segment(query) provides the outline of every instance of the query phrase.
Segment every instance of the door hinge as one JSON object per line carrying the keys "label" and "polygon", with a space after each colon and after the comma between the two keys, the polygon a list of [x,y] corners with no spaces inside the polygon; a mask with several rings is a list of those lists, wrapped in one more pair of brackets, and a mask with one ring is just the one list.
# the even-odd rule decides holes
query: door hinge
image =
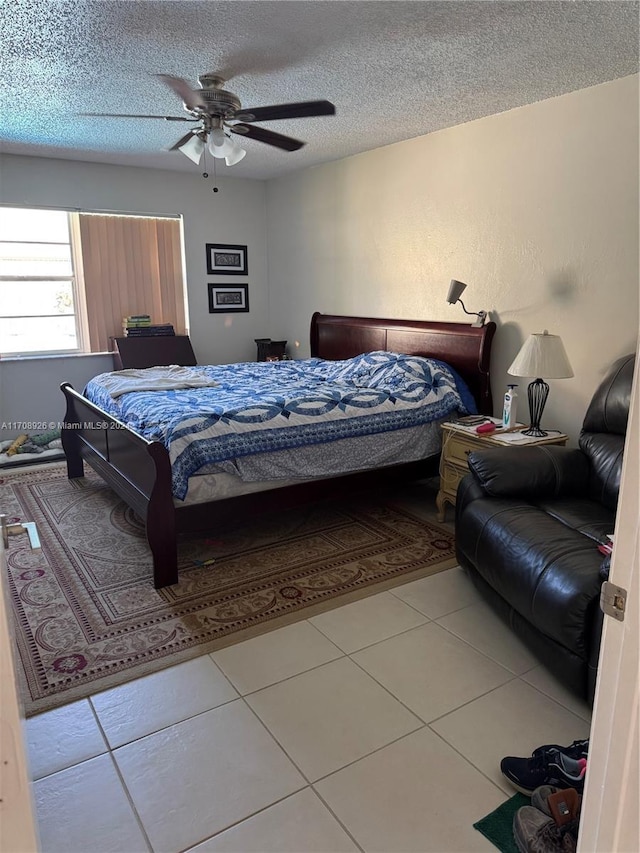
{"label": "door hinge", "polygon": [[600,607],[604,614],[614,617],[617,621],[623,621],[626,609],[627,595],[627,590],[608,581],[602,583],[600,598]]}

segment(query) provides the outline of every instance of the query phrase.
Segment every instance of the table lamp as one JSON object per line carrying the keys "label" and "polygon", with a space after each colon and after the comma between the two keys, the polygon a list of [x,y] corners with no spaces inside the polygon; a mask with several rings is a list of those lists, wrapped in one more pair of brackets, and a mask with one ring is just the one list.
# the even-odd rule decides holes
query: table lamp
{"label": "table lamp", "polygon": [[540,422],[549,392],[549,384],[541,377],[552,378],[569,378],[575,376],[572,369],[560,337],[549,334],[546,330],[542,333],[531,334],[525,342],[507,372],[511,375],[521,377],[538,377],[528,385],[528,394],[530,417],[530,428],[521,432],[526,435],[544,438],[548,433],[540,428]]}

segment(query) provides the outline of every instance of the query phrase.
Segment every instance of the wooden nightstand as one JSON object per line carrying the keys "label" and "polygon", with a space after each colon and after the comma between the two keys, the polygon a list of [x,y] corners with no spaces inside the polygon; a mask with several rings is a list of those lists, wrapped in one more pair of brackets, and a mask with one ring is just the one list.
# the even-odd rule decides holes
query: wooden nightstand
{"label": "wooden nightstand", "polygon": [[[540,438],[523,437],[523,442],[514,440],[508,444],[493,438],[491,434],[478,434],[473,430],[463,428],[446,422],[442,427],[442,450],[440,464],[440,488],[436,500],[439,521],[444,521],[447,502],[455,507],[457,488],[462,478],[468,473],[467,456],[471,451],[489,447],[506,447],[515,448],[514,453],[520,447],[540,445],[565,445],[568,438],[565,434],[551,432],[548,436]],[[510,433],[510,435],[520,435],[519,431]]]}

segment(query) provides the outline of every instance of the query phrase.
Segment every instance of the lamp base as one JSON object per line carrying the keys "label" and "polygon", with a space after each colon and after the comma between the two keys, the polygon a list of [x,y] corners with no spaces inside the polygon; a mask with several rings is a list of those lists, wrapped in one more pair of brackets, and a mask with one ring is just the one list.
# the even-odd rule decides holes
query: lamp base
{"label": "lamp base", "polygon": [[548,432],[538,428],[531,426],[530,428],[525,430],[520,430],[521,434],[529,436],[538,437],[546,437],[548,434]]}
{"label": "lamp base", "polygon": [[530,414],[530,428],[521,432],[525,435],[537,437],[544,437],[549,434],[540,428],[540,422],[549,392],[549,385],[542,378],[538,378],[529,384],[528,389],[528,395]]}

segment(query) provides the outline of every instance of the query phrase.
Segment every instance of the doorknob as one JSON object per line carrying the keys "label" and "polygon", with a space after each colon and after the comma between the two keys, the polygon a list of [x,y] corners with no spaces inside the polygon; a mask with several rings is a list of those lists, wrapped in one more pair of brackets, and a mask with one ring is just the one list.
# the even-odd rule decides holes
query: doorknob
{"label": "doorknob", "polygon": [[35,523],[31,522],[15,523],[11,524],[7,523],[7,518],[5,514],[0,514],[0,525],[2,529],[2,537],[5,548],[8,548],[8,537],[27,533],[29,537],[30,546],[32,550],[36,549],[40,549],[41,546]]}

